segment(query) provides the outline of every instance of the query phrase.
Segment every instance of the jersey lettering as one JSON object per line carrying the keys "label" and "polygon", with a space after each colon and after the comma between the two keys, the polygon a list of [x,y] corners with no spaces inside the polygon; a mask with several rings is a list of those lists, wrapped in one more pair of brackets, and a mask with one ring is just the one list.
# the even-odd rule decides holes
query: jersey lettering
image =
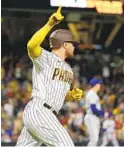
{"label": "jersey lettering", "polygon": [[62,69],[56,68],[55,68],[53,73],[52,80],[57,80],[69,83],[70,85],[72,83],[73,79],[73,74],[72,73]]}

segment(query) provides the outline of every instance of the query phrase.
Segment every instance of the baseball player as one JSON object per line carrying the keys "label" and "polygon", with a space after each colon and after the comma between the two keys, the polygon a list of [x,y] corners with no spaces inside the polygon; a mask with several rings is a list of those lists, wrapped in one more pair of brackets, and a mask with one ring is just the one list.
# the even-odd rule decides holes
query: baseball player
{"label": "baseball player", "polygon": [[96,146],[99,138],[100,126],[100,121],[99,117],[104,116],[104,113],[102,109],[101,108],[99,97],[97,93],[99,92],[101,88],[101,84],[103,83],[102,81],[96,78],[94,78],[89,81],[89,85],[91,85],[91,89],[86,93],[85,102],[86,115],[85,115],[84,119],[84,123],[87,129],[89,136],[89,140],[90,140],[88,144],[88,146]]}
{"label": "baseball player", "polygon": [[80,100],[83,95],[83,91],[75,86],[70,90],[73,79],[73,73],[71,67],[65,62],[65,58],[72,57],[75,47],[75,43],[74,38],[72,34],[69,30],[64,29],[60,29],[55,31],[50,35],[49,39],[50,47],[53,52],[49,52],[42,48],[40,45],[50,30],[57,24],[65,18],[61,13],[61,7],[59,7],[56,13],[52,14],[45,26],[44,26],[32,36],[27,45],[28,50],[28,54],[33,63],[32,80],[33,87],[32,92],[32,98],[25,108],[23,116],[24,127],[17,142],[16,146],[38,146],[43,143],[50,146],[74,146],[73,142],[64,127],[61,125],[56,116],[63,105],[65,100]]}
{"label": "baseball player", "polygon": [[102,128],[103,126],[103,132],[104,130],[103,137],[103,142],[101,146],[105,146],[109,143],[107,142],[111,142],[114,146],[119,146],[118,140],[117,140],[115,132],[115,124],[114,117],[111,112],[110,114],[109,112],[108,117],[108,119],[104,120],[103,124]]}

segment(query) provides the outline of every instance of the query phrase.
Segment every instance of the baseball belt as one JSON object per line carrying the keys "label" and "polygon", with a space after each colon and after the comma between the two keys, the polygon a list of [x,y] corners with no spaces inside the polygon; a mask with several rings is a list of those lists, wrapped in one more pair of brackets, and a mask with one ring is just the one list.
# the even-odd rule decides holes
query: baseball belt
{"label": "baseball belt", "polygon": [[[49,109],[53,108],[46,103],[44,103],[43,106]],[[57,116],[57,112],[55,110],[51,111]]]}

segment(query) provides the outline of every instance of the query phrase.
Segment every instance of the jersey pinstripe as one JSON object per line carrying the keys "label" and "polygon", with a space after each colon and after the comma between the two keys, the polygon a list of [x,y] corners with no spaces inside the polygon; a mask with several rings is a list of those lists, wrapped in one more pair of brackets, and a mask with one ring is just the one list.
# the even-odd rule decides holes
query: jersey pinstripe
{"label": "jersey pinstripe", "polygon": [[[32,59],[33,64],[32,79],[32,95],[33,99],[27,104],[24,110],[23,118],[24,126],[22,131],[19,137],[17,142],[16,147],[27,146],[37,146],[42,144],[43,143],[50,146],[74,146],[73,142],[71,138],[65,129],[58,120],[57,118],[52,111],[53,110],[57,111],[58,112],[61,108],[64,102],[65,97],[67,93],[70,89],[73,79],[73,73],[71,68],[67,63],[63,61],[56,55],[43,49],[41,56],[35,59]],[[42,105],[46,103],[53,108],[50,110]]]}
{"label": "jersey pinstripe", "polygon": [[32,60],[33,64],[32,81],[33,86],[32,93],[32,97],[37,97],[37,103],[39,104],[43,102],[44,102],[51,106],[53,110],[55,110],[58,112],[61,108],[64,102],[65,97],[67,93],[70,89],[73,79],[73,74],[72,69],[66,62],[62,61],[60,57],[51,52],[49,52],[43,49],[42,52],[41,56],[37,58]]}
{"label": "jersey pinstripe", "polygon": [[24,127],[19,137],[17,142],[16,147],[28,146],[32,147],[35,146],[39,146],[43,143],[49,146],[69,146],[74,147],[73,141],[72,140],[65,129],[60,123],[55,115],[48,109],[42,106],[37,105],[36,101],[38,101],[35,98],[34,100],[29,102],[26,107],[24,111],[23,117]]}

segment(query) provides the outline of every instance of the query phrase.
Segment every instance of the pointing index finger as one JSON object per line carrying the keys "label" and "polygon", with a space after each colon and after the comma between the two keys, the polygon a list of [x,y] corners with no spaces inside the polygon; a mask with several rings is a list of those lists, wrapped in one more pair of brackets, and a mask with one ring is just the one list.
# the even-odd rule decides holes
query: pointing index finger
{"label": "pointing index finger", "polygon": [[57,13],[60,13],[62,8],[62,6],[59,6],[58,10],[57,8]]}

